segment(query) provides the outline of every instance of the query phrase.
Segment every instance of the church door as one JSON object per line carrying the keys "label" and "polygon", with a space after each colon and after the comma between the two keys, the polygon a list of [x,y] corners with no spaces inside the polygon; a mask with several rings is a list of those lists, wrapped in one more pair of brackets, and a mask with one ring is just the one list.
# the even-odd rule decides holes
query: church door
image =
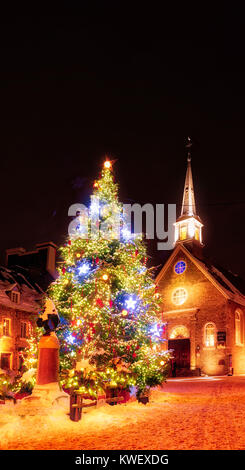
{"label": "church door", "polygon": [[174,350],[173,353],[172,353],[175,359],[177,369],[189,369],[190,367],[190,339],[175,339],[173,340],[169,340],[168,343],[168,349],[170,349]]}

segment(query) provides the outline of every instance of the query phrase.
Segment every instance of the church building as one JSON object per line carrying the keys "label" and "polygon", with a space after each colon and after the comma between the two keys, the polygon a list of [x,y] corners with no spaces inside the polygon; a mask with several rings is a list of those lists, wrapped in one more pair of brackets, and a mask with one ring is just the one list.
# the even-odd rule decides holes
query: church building
{"label": "church building", "polygon": [[177,375],[197,375],[201,374],[210,375],[236,374],[245,373],[245,282],[238,276],[214,264],[204,255],[203,234],[204,227],[196,209],[191,164],[191,156],[189,147],[187,163],[187,167],[181,213],[175,224],[175,246],[169,258],[157,276],[156,281],[158,291],[162,298],[163,318],[166,322],[165,334],[166,348],[173,350],[174,359]]}

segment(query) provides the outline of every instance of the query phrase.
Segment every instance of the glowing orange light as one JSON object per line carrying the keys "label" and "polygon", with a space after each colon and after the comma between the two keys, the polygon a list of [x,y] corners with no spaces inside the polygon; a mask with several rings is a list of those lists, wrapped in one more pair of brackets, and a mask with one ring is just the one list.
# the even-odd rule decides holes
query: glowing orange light
{"label": "glowing orange light", "polygon": [[78,253],[76,254],[77,258],[80,258],[81,256],[82,255]]}
{"label": "glowing orange light", "polygon": [[106,281],[108,280],[109,276],[106,274],[105,273],[102,277],[103,280]]}
{"label": "glowing orange light", "polygon": [[96,188],[98,187],[98,183],[99,182],[95,181],[93,186]]}
{"label": "glowing orange light", "polygon": [[124,310],[121,311],[123,312],[121,312],[123,316],[125,316],[129,313],[128,312],[125,308]]}
{"label": "glowing orange light", "polygon": [[108,160],[107,159],[104,163],[104,167],[107,169],[111,168],[111,162]]}

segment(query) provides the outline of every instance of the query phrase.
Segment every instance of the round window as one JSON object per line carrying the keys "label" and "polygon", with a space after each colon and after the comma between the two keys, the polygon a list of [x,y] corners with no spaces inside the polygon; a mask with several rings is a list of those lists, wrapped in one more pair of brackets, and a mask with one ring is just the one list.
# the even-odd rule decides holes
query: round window
{"label": "round window", "polygon": [[187,297],[187,291],[183,288],[178,288],[173,292],[172,296],[172,300],[175,305],[181,305],[186,301]]}
{"label": "round window", "polygon": [[176,274],[182,274],[186,269],[186,263],[184,261],[180,261],[178,262],[177,262],[174,269],[175,269]]}

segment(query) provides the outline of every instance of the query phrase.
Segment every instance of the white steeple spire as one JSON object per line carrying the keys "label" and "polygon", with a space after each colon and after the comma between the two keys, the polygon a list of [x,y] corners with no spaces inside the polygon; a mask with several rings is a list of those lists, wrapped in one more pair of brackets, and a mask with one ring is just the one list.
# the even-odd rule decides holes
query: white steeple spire
{"label": "white steeple spire", "polygon": [[193,245],[193,241],[194,243],[202,246],[202,229],[203,225],[197,213],[196,208],[193,182],[191,164],[191,156],[190,151],[192,144],[191,140],[188,136],[188,142],[186,146],[188,150],[187,161],[187,170],[186,174],[184,190],[182,203],[181,214],[174,225],[175,225],[175,242],[187,243]]}
{"label": "white steeple spire", "polygon": [[190,216],[194,216],[196,215],[196,211],[195,200],[193,182],[191,164],[191,155],[190,151],[192,144],[191,140],[188,136],[188,142],[186,146],[188,148],[187,165],[187,170],[186,174],[184,190],[183,197],[181,213],[181,216],[185,215]]}

